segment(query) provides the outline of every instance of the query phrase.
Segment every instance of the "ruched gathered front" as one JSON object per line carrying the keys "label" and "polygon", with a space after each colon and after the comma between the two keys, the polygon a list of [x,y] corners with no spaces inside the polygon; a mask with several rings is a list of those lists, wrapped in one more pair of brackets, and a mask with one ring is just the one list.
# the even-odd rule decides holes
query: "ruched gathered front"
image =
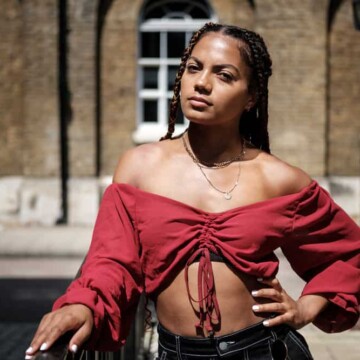
{"label": "ruched gathered front", "polygon": [[[89,343],[90,348],[113,350],[124,344],[134,317],[140,294],[144,291],[148,297],[154,298],[169,285],[181,270],[185,269],[185,277],[189,298],[192,303],[198,302],[200,311],[198,326],[212,332],[214,324],[220,321],[221,316],[216,296],[210,253],[221,255],[236,271],[256,277],[269,277],[277,275],[278,261],[274,253],[274,249],[281,248],[297,274],[307,281],[302,294],[320,294],[328,299],[331,304],[316,318],[315,325],[327,332],[343,331],[354,325],[359,317],[360,271],[360,229],[350,217],[344,212],[316,182],[312,183],[297,193],[274,198],[218,213],[210,213],[175,200],[138,189],[128,184],[113,184],[108,187],[103,197],[90,248],[79,278],[73,281],[65,294],[55,302],[54,308],[74,303],[82,303],[92,309],[95,321],[93,333]],[[188,268],[195,259],[199,259],[198,276],[198,294],[191,294],[188,283]]]}
{"label": "ruched gathered front", "polygon": [[[190,302],[197,302],[199,306],[199,321],[196,325],[197,328],[201,329],[205,328],[209,334],[213,334],[213,323],[219,324],[220,320],[220,310],[216,295],[215,285],[213,271],[210,257],[210,253],[216,254],[220,255],[212,239],[216,234],[216,227],[213,216],[205,215],[204,214],[205,220],[199,239],[199,244],[197,250],[194,251],[186,263],[185,272],[185,279]],[[192,295],[189,288],[188,267],[199,257],[198,278],[198,297],[196,300]]]}

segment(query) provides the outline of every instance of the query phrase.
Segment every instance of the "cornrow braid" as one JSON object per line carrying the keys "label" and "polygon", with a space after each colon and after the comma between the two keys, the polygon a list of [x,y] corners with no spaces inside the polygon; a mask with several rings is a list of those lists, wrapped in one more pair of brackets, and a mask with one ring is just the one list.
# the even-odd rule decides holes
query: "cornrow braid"
{"label": "cornrow braid", "polygon": [[219,32],[223,34],[239,40],[244,43],[244,46],[240,46],[240,52],[243,59],[251,70],[251,76],[249,86],[249,92],[255,96],[256,102],[255,106],[248,111],[244,111],[240,120],[239,130],[241,135],[255,146],[269,153],[270,153],[268,130],[268,80],[272,72],[271,68],[272,64],[271,59],[263,39],[260,35],[252,31],[235,26],[210,23],[206,24],[193,35],[188,46],[184,52],[174,85],[174,93],[170,107],[168,133],[160,140],[170,139],[174,131],[177,112],[179,104],[181,80],[183,74],[189,57],[194,47],[204,34],[210,32]]}
{"label": "cornrow braid", "polygon": [[240,120],[240,133],[254,145],[269,153],[270,151],[268,129],[268,80],[272,72],[271,68],[272,62],[263,39],[260,35],[252,31],[235,27],[227,26],[224,34],[232,36],[242,40],[250,52],[246,53],[246,47],[243,51],[243,58],[252,70],[252,72],[249,89],[255,96],[256,100],[256,104],[249,112],[244,112]]}

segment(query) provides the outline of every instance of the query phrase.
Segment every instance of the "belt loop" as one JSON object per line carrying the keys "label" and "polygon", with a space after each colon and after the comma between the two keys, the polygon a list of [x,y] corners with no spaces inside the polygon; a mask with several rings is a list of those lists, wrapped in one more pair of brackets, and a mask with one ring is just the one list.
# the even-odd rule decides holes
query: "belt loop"
{"label": "belt loop", "polygon": [[245,349],[244,352],[244,360],[249,360],[249,356],[248,349]]}
{"label": "belt loop", "polygon": [[271,330],[270,331],[272,336],[274,340],[277,340],[278,337],[275,331]]}
{"label": "belt loop", "polygon": [[180,336],[178,335],[175,336],[176,344],[176,349],[178,360],[182,360],[180,345]]}

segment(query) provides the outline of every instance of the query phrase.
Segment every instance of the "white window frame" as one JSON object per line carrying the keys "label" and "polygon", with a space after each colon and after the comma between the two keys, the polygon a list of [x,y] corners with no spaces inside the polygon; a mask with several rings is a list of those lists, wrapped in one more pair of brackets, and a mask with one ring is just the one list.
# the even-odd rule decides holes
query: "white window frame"
{"label": "white window frame", "polygon": [[[186,35],[185,39],[188,44],[193,32],[197,31],[201,27],[207,22],[211,21],[215,22],[218,20],[213,16],[208,19],[193,19],[189,16],[182,19],[163,18],[159,19],[150,19],[141,23],[139,27],[139,33],[150,32],[160,32],[160,58],[139,58],[138,62],[137,93],[137,126],[132,135],[133,140],[135,144],[146,143],[156,141],[166,134],[168,126],[168,112],[163,110],[167,108],[168,99],[172,99],[173,91],[167,90],[168,78],[167,70],[169,65],[179,66],[181,59],[168,58],[162,55],[167,48],[167,32],[184,32]],[[142,89],[143,80],[142,75],[143,75],[142,66],[155,66],[159,67],[158,78],[159,89]],[[143,111],[142,100],[146,99],[154,99],[158,100],[158,117],[157,122],[143,122]],[[176,124],[174,135],[184,132],[188,125],[188,121],[184,119],[185,124]],[[142,45],[139,41],[139,47]]]}

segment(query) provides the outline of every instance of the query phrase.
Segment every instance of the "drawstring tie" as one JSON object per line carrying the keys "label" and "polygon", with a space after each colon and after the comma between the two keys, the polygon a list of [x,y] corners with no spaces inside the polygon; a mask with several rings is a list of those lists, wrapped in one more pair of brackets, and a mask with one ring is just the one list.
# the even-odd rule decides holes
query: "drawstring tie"
{"label": "drawstring tie", "polygon": [[[185,272],[185,280],[189,299],[194,311],[198,311],[194,308],[193,303],[195,302],[199,304],[199,322],[195,324],[196,328],[202,330],[205,328],[211,338],[214,334],[213,324],[218,324],[220,321],[220,311],[216,295],[214,278],[212,266],[210,258],[210,250],[212,253],[219,254],[214,245],[210,245],[210,249],[201,245],[191,256],[186,263]],[[191,295],[188,278],[188,268],[200,255],[198,271],[198,299],[196,299]]]}

